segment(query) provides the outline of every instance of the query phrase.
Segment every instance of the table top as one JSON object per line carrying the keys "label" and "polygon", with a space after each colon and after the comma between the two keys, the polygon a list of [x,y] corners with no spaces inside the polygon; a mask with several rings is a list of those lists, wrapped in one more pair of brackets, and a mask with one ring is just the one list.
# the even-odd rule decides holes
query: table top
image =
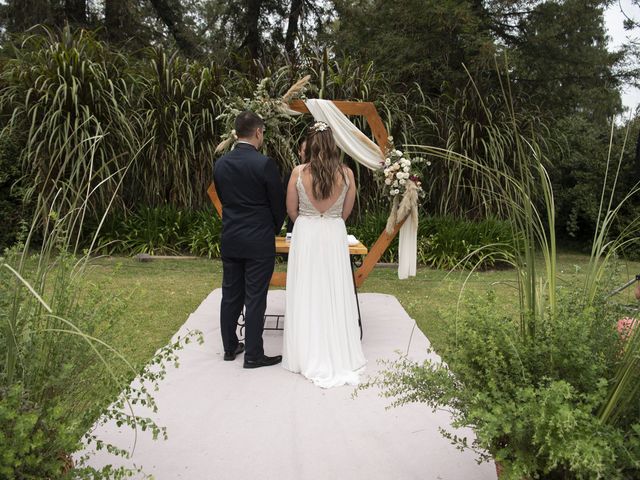
{"label": "table top", "polygon": [[[287,241],[285,237],[276,236],[275,239],[276,253],[289,253],[290,241]],[[366,246],[359,242],[358,244],[349,247],[349,251],[350,255],[365,255],[369,252]]]}

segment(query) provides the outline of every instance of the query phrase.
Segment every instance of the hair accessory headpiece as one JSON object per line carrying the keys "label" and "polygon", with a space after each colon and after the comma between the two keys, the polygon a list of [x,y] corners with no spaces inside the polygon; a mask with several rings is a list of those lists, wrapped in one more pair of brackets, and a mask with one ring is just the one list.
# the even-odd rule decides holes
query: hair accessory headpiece
{"label": "hair accessory headpiece", "polygon": [[313,132],[322,132],[328,129],[330,127],[326,123],[321,121],[317,121],[311,126],[310,130]]}

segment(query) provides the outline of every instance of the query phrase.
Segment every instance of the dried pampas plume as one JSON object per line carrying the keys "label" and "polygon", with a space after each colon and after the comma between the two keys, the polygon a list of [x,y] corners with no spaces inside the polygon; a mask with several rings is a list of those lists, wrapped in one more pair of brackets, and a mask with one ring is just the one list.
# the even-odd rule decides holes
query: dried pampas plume
{"label": "dried pampas plume", "polygon": [[289,107],[289,102],[299,95],[303,92],[311,77],[312,76],[308,75],[294,83],[283,96],[280,101],[278,107],[280,111],[288,115],[292,116],[301,114],[301,112],[293,110]]}
{"label": "dried pampas plume", "polygon": [[217,154],[229,149],[237,139],[237,136],[235,130],[232,130],[232,131],[228,137],[218,144],[218,145],[215,150],[216,155]]}
{"label": "dried pampas plume", "polygon": [[396,195],[393,200],[392,205],[391,211],[387,220],[386,231],[388,234],[392,234],[398,221],[398,217],[397,213],[398,211],[399,197]]}
{"label": "dried pampas plume", "polygon": [[308,83],[311,77],[310,75],[306,75],[306,76],[299,80],[289,88],[289,90],[284,94],[282,98],[282,102],[288,103],[302,92]]}
{"label": "dried pampas plume", "polygon": [[398,200],[398,196],[394,197],[392,208],[391,212],[387,221],[386,229],[387,233],[392,234],[397,224],[405,219],[410,215],[417,224],[418,220],[418,188],[414,181],[408,181],[406,189],[401,201]]}

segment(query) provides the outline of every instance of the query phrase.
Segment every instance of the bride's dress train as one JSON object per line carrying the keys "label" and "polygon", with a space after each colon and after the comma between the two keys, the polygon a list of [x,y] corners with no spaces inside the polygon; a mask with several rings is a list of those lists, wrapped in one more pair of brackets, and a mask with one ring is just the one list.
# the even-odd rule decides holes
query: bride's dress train
{"label": "bride's dress train", "polygon": [[300,373],[321,387],[326,388],[347,384],[356,385],[366,362],[361,347],[357,308],[349,257],[349,251],[346,228],[341,214],[348,186],[346,182],[340,195],[332,207],[322,213],[318,212],[309,199],[299,175],[296,184],[299,200],[299,215],[294,225],[287,269],[287,283],[283,357],[283,367],[295,373]]}

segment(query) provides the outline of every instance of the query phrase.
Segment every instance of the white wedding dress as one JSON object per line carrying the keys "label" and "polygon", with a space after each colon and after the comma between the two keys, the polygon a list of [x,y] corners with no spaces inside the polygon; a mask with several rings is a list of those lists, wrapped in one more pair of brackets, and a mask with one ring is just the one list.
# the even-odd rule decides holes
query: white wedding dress
{"label": "white wedding dress", "polygon": [[288,260],[283,355],[283,367],[293,372],[300,373],[322,388],[329,388],[347,384],[357,385],[366,362],[362,351],[355,294],[350,264],[347,234],[342,215],[343,206],[348,186],[347,182],[335,203],[322,214],[310,202],[299,174],[296,184],[299,201],[299,215],[295,222]]}

